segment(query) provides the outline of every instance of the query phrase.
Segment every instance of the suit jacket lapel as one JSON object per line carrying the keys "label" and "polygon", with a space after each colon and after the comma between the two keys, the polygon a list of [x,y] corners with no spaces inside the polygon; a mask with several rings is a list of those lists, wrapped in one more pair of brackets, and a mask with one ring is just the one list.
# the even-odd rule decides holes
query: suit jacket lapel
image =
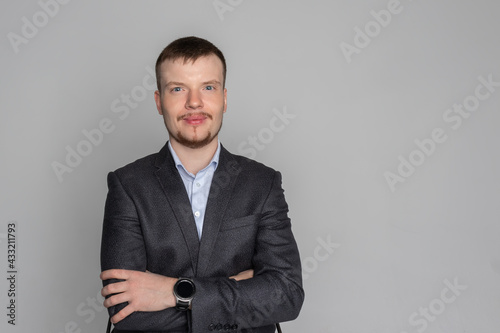
{"label": "suit jacket lapel", "polygon": [[221,146],[219,164],[213,176],[206,208],[203,226],[203,230],[200,245],[197,269],[197,277],[203,277],[209,263],[216,241],[219,232],[219,228],[222,221],[238,175],[241,169],[236,161],[232,156],[225,148]]}
{"label": "suit jacket lapel", "polygon": [[194,274],[196,277],[196,271],[198,259],[198,255],[200,246],[196,226],[191,207],[184,184],[175,165],[174,161],[167,144],[166,144],[159,153],[155,165],[158,169],[155,174],[162,187],[168,201],[182,232],[182,235],[190,254]]}

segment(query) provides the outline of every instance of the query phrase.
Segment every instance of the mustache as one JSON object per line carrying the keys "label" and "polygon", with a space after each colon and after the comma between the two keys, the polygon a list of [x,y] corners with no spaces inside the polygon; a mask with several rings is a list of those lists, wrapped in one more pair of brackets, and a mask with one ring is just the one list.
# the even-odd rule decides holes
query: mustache
{"label": "mustache", "polygon": [[213,118],[211,114],[202,111],[200,112],[190,112],[177,117],[178,122],[179,121],[189,117],[196,116],[203,116],[212,120]]}

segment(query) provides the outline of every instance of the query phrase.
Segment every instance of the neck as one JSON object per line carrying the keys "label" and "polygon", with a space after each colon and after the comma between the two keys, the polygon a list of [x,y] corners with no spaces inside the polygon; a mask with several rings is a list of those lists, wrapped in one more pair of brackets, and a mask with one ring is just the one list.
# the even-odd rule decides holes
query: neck
{"label": "neck", "polygon": [[218,140],[216,136],[209,144],[201,148],[194,149],[182,145],[174,139],[171,139],[171,143],[172,147],[182,163],[187,170],[191,173],[195,175],[201,170],[207,166],[213,157],[217,149],[218,145]]}

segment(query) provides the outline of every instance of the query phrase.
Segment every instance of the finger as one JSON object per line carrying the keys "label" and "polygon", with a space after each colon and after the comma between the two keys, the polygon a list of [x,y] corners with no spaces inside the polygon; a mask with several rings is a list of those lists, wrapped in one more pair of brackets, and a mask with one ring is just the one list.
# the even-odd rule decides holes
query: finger
{"label": "finger", "polygon": [[107,308],[108,308],[115,305],[127,302],[130,300],[130,295],[127,293],[121,293],[109,297],[103,301],[103,305]]}
{"label": "finger", "polygon": [[114,324],[115,324],[122,320],[134,312],[134,310],[132,306],[130,304],[123,309],[111,318],[111,322]]}
{"label": "finger", "polygon": [[251,269],[243,271],[238,274],[239,275],[246,279],[252,277],[253,277],[253,272],[255,272]]}
{"label": "finger", "polygon": [[238,274],[231,276],[230,277],[230,278],[238,280],[244,272],[239,272]]}
{"label": "finger", "polygon": [[125,281],[121,282],[111,283],[106,286],[102,288],[101,293],[102,296],[105,297],[109,295],[114,294],[125,292],[127,289],[127,283],[128,282]]}
{"label": "finger", "polygon": [[247,271],[243,273],[241,279],[242,280],[244,280],[252,278],[253,276],[252,272],[248,271]]}
{"label": "finger", "polygon": [[101,272],[100,276],[101,280],[116,279],[128,279],[130,272],[129,270],[119,269],[112,269]]}

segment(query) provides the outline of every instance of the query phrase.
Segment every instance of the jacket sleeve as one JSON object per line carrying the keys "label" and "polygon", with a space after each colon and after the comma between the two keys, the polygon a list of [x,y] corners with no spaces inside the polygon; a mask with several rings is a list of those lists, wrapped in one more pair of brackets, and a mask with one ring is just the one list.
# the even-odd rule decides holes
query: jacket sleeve
{"label": "jacket sleeve", "polygon": [[192,306],[192,314],[193,332],[205,332],[227,327],[231,329],[254,328],[295,319],[298,315],[304,299],[304,292],[302,286],[301,266],[298,249],[291,228],[291,224],[287,214],[288,208],[281,185],[281,174],[276,171],[273,183],[262,208],[255,247],[253,260],[254,278],[238,281],[226,278],[194,278],[197,290]]}
{"label": "jacket sleeve", "polygon": [[[105,206],[101,246],[101,270],[116,269],[125,269],[141,271],[146,271],[147,263],[146,249],[139,219],[133,200],[126,192],[115,172],[110,172],[107,179],[108,183],[108,193]],[[130,315],[115,325],[118,330],[157,331],[174,331],[186,326],[186,313],[181,313],[173,308],[160,311],[154,312],[135,312]],[[127,302],[108,308],[109,315],[112,316],[125,307]],[[118,281],[116,280],[103,281],[103,286]]]}

